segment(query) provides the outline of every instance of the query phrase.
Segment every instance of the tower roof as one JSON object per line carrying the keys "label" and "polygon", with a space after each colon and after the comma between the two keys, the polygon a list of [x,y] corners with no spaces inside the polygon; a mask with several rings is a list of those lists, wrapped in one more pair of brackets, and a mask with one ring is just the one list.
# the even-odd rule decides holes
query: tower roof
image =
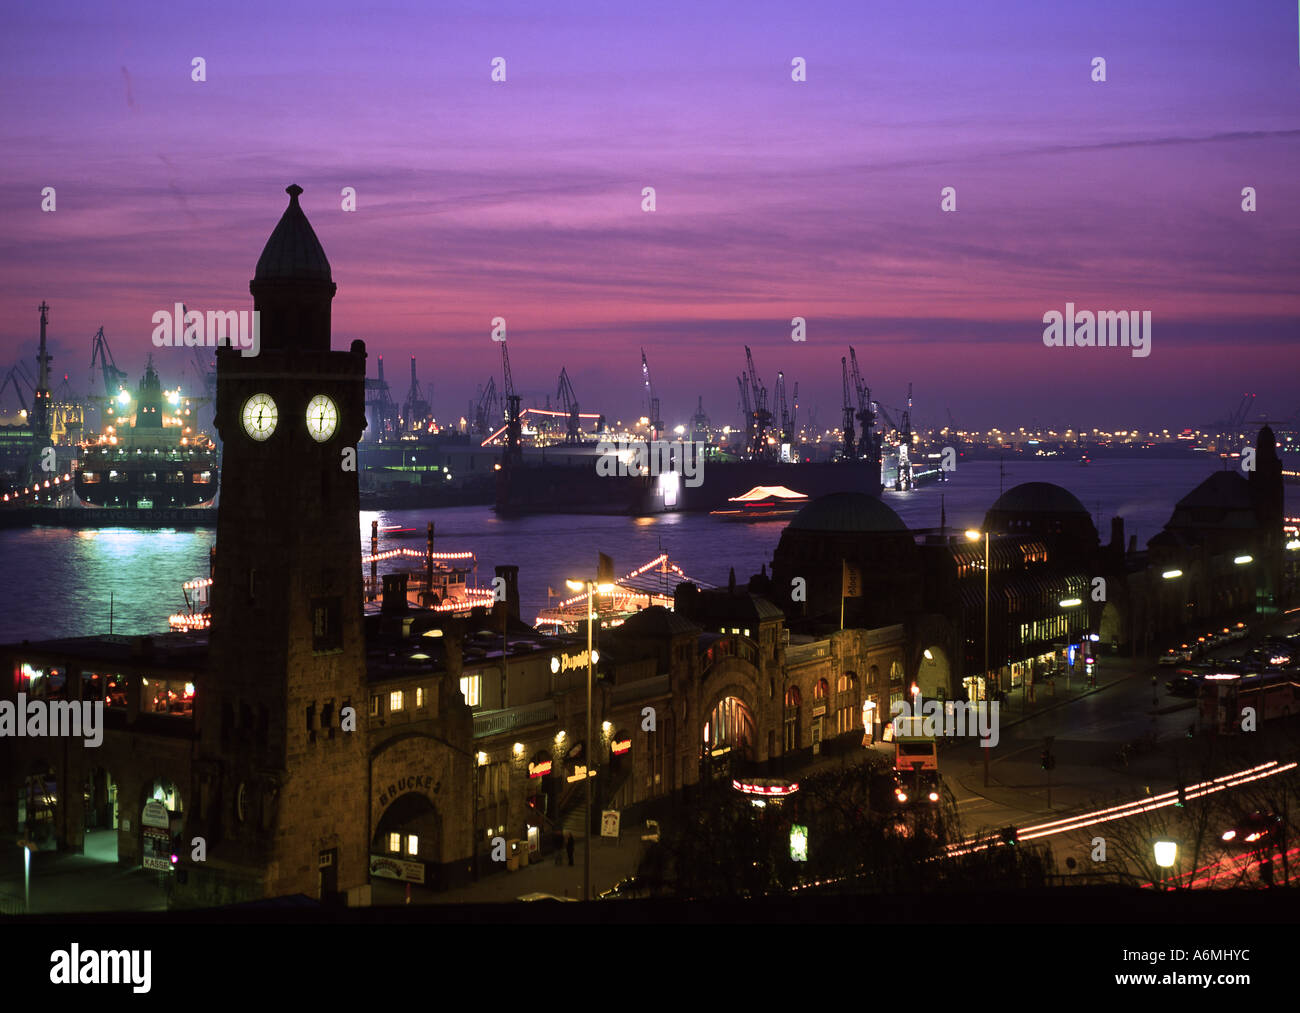
{"label": "tower roof", "polygon": [[321,245],[298,201],[303,189],[295,184],[285,188],[291,200],[267,242],[256,265],[254,280],[331,282],[331,268]]}
{"label": "tower roof", "polygon": [[1080,514],[1088,516],[1088,511],[1074,495],[1058,485],[1044,482],[1029,482],[1020,484],[1005,492],[992,506],[989,512],[1026,513]]}

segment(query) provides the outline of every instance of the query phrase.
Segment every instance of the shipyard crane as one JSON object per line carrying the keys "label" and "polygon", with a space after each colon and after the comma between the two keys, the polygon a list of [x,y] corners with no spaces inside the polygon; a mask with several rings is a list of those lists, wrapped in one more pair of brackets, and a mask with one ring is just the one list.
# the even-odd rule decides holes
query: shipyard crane
{"label": "shipyard crane", "polygon": [[767,435],[772,419],[772,414],[768,406],[767,392],[757,375],[750,346],[745,346],[747,372],[753,396],[753,444],[750,451],[756,455],[767,456]]}
{"label": "shipyard crane", "polygon": [[641,352],[641,361],[643,382],[646,394],[647,415],[652,435],[652,439],[657,441],[663,429],[663,422],[660,416],[660,399],[656,396],[651,377],[645,352],[642,347]]}
{"label": "shipyard crane", "polygon": [[404,428],[409,431],[418,431],[426,428],[429,422],[431,414],[430,404],[424,393],[417,376],[416,358],[412,355],[410,364],[411,374],[411,381],[407,396],[404,402],[402,414]]}
{"label": "shipyard crane", "polygon": [[508,354],[507,343],[503,339],[501,343],[502,351],[503,381],[504,385],[503,397],[507,410],[507,438],[505,455],[508,462],[519,463],[522,459],[521,435],[522,430],[520,404],[521,399],[514,389]]}
{"label": "shipyard crane", "polygon": [[567,425],[565,439],[565,443],[572,444],[579,443],[581,438],[579,419],[579,404],[567,373],[566,368],[562,367],[559,377],[556,397],[559,404],[567,415]]}
{"label": "shipyard crane", "polygon": [[848,363],[846,357],[841,357],[843,398],[843,457],[849,461],[856,458],[853,403],[850,394]]}
{"label": "shipyard crane", "polygon": [[35,380],[31,373],[30,367],[26,365],[25,361],[19,360],[9,371],[0,387],[0,398],[6,389],[12,385],[22,410],[26,414],[29,410],[27,400],[24,396],[23,387],[25,386],[30,394],[35,392]]}
{"label": "shipyard crane", "polygon": [[799,403],[798,382],[796,381],[793,386],[792,399],[792,405],[790,415],[790,428],[792,436],[798,432],[798,424],[797,420]]}
{"label": "shipyard crane", "polygon": [[856,414],[861,434],[858,446],[859,455],[864,458],[871,459],[878,457],[877,445],[878,439],[874,431],[877,415],[871,396],[870,388],[866,386],[861,375],[854,347],[849,347],[852,376],[857,398],[858,410]]}
{"label": "shipyard crane", "polygon": [[697,410],[692,419],[692,442],[707,442],[708,431],[710,426],[710,421],[708,416],[704,411],[702,403],[702,395],[698,395]]}
{"label": "shipyard crane", "polygon": [[791,441],[791,422],[787,404],[786,389],[783,371],[778,371],[778,375],[774,393],[775,406],[779,412],[780,424],[780,443],[787,446]]}
{"label": "shipyard crane", "polygon": [[398,435],[398,410],[384,375],[384,363],[383,356],[379,354],[377,365],[378,378],[374,380],[367,378],[365,382],[366,399],[365,404],[369,418],[373,421],[373,426],[368,429],[376,440],[383,441]]}
{"label": "shipyard crane", "polygon": [[90,381],[94,382],[96,365],[100,367],[107,397],[115,397],[127,382],[127,374],[116,366],[114,359],[102,326],[92,338],[92,360],[90,366]]}
{"label": "shipyard crane", "polygon": [[492,432],[501,415],[494,377],[489,377],[486,386],[479,386],[479,396],[476,404],[472,402],[470,415],[475,434],[485,436]]}

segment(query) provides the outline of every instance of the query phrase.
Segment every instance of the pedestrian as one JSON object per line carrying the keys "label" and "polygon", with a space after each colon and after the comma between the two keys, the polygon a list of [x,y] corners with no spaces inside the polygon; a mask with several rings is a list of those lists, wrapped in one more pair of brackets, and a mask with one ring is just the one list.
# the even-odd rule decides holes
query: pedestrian
{"label": "pedestrian", "polygon": [[568,864],[571,868],[574,864],[575,841],[571,832],[566,834],[566,839],[565,848],[568,859]]}

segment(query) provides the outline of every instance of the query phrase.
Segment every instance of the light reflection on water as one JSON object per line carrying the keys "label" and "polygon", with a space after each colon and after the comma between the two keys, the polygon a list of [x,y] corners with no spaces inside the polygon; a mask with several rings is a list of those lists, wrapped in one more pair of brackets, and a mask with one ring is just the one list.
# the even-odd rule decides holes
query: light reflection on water
{"label": "light reflection on water", "polygon": [[[693,578],[724,586],[732,566],[741,585],[771,559],[785,523],[737,524],[697,515],[671,515],[649,518],[543,515],[511,519],[498,518],[488,506],[362,513],[358,527],[364,552],[368,551],[370,521],[418,529],[418,538],[383,543],[383,548],[422,548],[427,521],[435,521],[438,549],[475,551],[480,584],[489,584],[495,564],[519,565],[522,615],[530,623],[547,603],[547,587],[565,594],[564,579],[594,576],[597,551],[613,556],[619,576],[649,561],[662,549]],[[113,595],[113,632],[135,634],[165,632],[168,615],[183,608],[182,582],[208,574],[208,555],[216,530],[199,531],[111,529],[89,530],[37,528],[0,531],[0,554],[6,579],[0,583],[0,642],[108,633],[110,594]],[[1110,538],[1110,519],[1117,511],[1124,516],[1126,537],[1137,534],[1139,549],[1166,523],[1175,502],[1216,469],[1211,461],[1098,461],[1085,468],[1065,462],[1008,462],[1003,488],[1029,481],[1056,482],[1073,492],[1098,521],[1103,542]],[[903,494],[886,493],[885,500],[913,528],[939,526],[941,498],[950,529],[980,526],[984,512],[998,496],[1000,477],[996,461],[962,464],[953,481]],[[1295,486],[1288,486],[1289,500],[1295,504]]]}

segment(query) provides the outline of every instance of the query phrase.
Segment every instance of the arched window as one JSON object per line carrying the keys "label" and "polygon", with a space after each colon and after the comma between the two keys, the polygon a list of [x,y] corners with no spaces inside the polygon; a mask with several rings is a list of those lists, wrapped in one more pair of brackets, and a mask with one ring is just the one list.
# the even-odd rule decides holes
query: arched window
{"label": "arched window", "polygon": [[814,691],[814,701],[821,702],[825,700],[828,694],[829,686],[827,680],[823,678],[816,685]]}
{"label": "arched window", "polygon": [[801,694],[798,687],[792,685],[787,689],[785,696],[784,735],[785,751],[790,752],[801,748],[802,740],[800,723],[801,711]]}
{"label": "arched window", "polygon": [[839,676],[837,680],[837,694],[835,703],[837,734],[845,734],[856,729],[860,719],[857,678],[855,673],[849,672]]}

